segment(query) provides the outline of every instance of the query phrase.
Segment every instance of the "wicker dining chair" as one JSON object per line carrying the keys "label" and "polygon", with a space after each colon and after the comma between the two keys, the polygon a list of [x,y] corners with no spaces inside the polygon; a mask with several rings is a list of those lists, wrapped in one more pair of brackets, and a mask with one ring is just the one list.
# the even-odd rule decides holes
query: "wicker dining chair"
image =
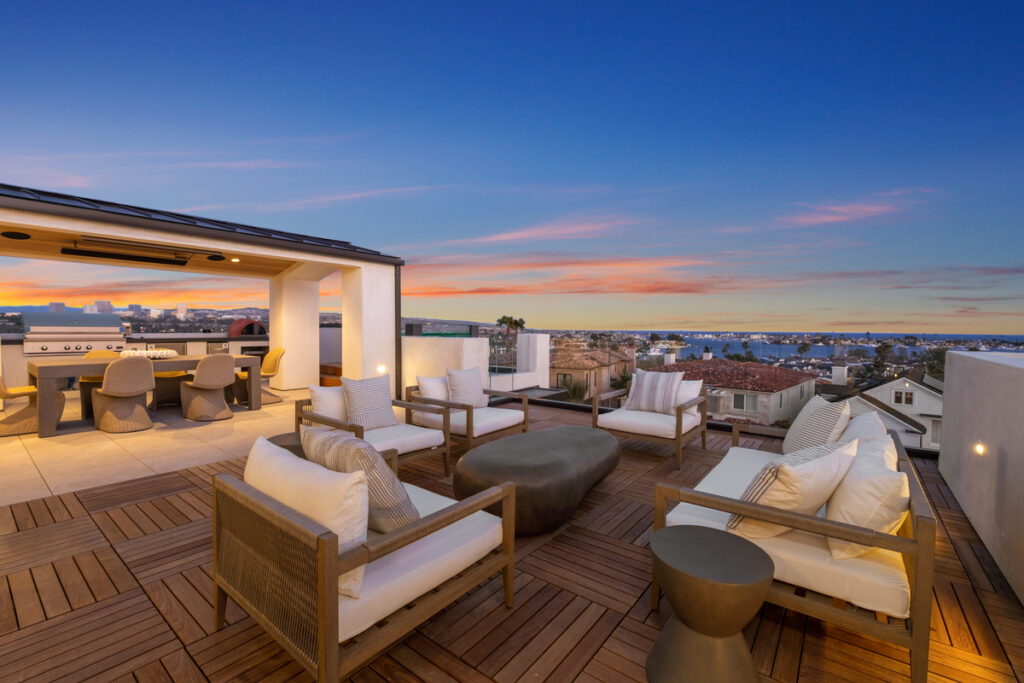
{"label": "wicker dining chair", "polygon": [[127,357],[115,360],[107,366],[101,387],[92,389],[93,418],[97,428],[108,433],[121,433],[151,429],[153,425],[146,408],[147,393],[154,389],[153,365],[150,359],[143,357]]}
{"label": "wicker dining chair", "polygon": [[233,415],[225,399],[225,388],[234,383],[234,357],[228,354],[212,354],[204,357],[197,366],[192,380],[181,382],[180,393],[183,416],[188,420],[201,421],[211,421],[227,419]]}
{"label": "wicker dining chair", "polygon": [[[38,431],[38,421],[37,388],[32,386],[7,387],[4,383],[2,376],[0,376],[0,400],[13,400],[21,398],[28,398],[30,404],[5,416],[0,422],[0,437],[34,433]],[[56,394],[58,423],[62,415],[65,404],[65,396],[59,390]]]}
{"label": "wicker dining chair", "polygon": [[[81,376],[78,381],[80,398],[81,412],[82,419],[89,419],[93,416],[92,389],[101,387],[104,379],[103,375],[98,375],[94,376]],[[83,359],[104,358],[117,358],[121,355],[116,351],[105,349],[95,349],[84,354]]]}
{"label": "wicker dining chair", "polygon": [[[281,359],[285,352],[284,347],[278,347],[268,351],[261,364],[260,375],[261,380],[274,377],[279,372]],[[235,372],[235,379],[230,393],[239,404],[248,402],[248,370]],[[278,403],[282,401],[281,397],[264,389],[262,389],[262,404]]]}

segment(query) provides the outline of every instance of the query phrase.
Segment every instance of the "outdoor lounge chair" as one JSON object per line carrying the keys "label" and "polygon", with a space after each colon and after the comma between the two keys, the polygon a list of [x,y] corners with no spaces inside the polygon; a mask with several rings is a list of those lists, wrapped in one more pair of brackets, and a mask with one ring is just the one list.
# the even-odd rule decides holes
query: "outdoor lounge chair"
{"label": "outdoor lounge chair", "polygon": [[604,413],[599,412],[602,402],[623,397],[629,393],[628,388],[597,395],[592,398],[592,426],[604,430],[617,437],[639,439],[673,446],[677,469],[681,469],[683,448],[700,435],[702,449],[706,448],[707,430],[706,386],[702,386],[700,396],[676,404],[673,414],[633,410],[623,407]]}
{"label": "outdoor lounge chair", "polygon": [[[521,402],[521,410],[508,410],[487,405],[483,407],[469,403],[450,401],[447,389],[433,396],[424,395],[420,385],[406,387],[405,393],[407,401],[422,406],[426,405],[447,408],[450,412],[450,429],[453,442],[458,445],[460,453],[470,451],[481,437],[493,438],[528,431],[529,419],[529,407],[527,394],[481,388],[481,396],[510,398]],[[421,426],[440,427],[440,416],[421,411],[407,414],[407,421]],[[431,381],[440,386],[447,378],[420,378],[420,382]]]}
{"label": "outdoor lounge chair", "polygon": [[233,415],[225,399],[225,388],[231,385],[234,380],[234,357],[228,354],[210,354],[201,359],[196,367],[191,381],[182,382],[180,386],[182,413],[186,419],[197,421],[212,421],[228,419]]}
{"label": "outdoor lounge chair", "polygon": [[[515,501],[514,486],[508,482],[458,502],[408,484],[403,485],[422,518],[394,532],[373,535],[366,541],[339,554],[339,538],[334,532],[250,485],[223,473],[213,478],[213,527],[214,628],[222,629],[229,596],[319,682],[346,679],[436,613],[499,572],[503,574],[504,604],[511,608],[514,596],[513,578]],[[339,577],[361,567],[365,569],[357,598],[339,595]],[[483,510],[500,505],[500,518]]]}
{"label": "outdoor lounge chair", "polygon": [[142,357],[129,357],[116,359],[106,367],[101,387],[92,389],[93,416],[96,427],[104,432],[117,433],[131,432],[152,428],[152,422],[146,409],[147,393],[154,388],[153,366],[150,359]]}
{"label": "outdoor lounge chair", "polygon": [[[441,455],[446,476],[450,474],[450,412],[443,408],[393,399],[390,406],[407,409],[407,423],[371,429],[348,422],[347,410],[342,401],[340,409],[329,415],[314,412],[312,399],[302,399],[295,402],[295,427],[298,432],[301,424],[318,424],[352,432],[356,437],[366,441],[379,451],[393,449],[398,452],[398,463],[402,465],[422,458]],[[426,413],[437,418],[438,423],[436,427],[419,426],[411,423],[408,418],[413,412]],[[317,387],[310,390],[339,394],[343,391],[343,387]]]}

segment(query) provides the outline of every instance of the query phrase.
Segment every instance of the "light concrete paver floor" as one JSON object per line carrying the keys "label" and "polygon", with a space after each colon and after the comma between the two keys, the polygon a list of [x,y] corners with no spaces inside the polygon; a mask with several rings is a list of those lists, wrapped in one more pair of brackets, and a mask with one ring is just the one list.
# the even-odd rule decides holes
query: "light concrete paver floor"
{"label": "light concrete paver floor", "polygon": [[[124,434],[108,434],[95,429],[91,421],[82,420],[77,391],[66,392],[67,402],[58,435],[41,440],[35,434],[0,438],[0,506],[176,470],[246,455],[257,436],[270,436],[294,430],[294,401],[308,396],[308,390],[290,391],[273,391],[284,399],[281,403],[265,405],[260,411],[250,411],[244,406],[232,405],[233,417],[229,420],[201,423],[184,420],[178,407],[167,407],[150,413],[154,423],[153,429]],[[22,409],[24,400],[7,402],[7,411],[0,411],[0,420],[9,412]]]}

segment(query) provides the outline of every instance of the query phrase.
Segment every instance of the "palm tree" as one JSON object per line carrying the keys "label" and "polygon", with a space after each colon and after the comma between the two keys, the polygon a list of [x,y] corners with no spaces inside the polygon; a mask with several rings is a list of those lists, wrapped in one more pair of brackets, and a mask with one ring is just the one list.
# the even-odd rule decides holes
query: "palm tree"
{"label": "palm tree", "polygon": [[526,329],[526,324],[524,318],[518,318],[512,320],[511,327],[512,329],[517,335],[519,331]]}
{"label": "palm tree", "polygon": [[516,319],[511,316],[507,315],[503,315],[496,321],[498,325],[506,327],[505,328],[506,335],[510,336],[512,332],[512,328],[516,321]]}

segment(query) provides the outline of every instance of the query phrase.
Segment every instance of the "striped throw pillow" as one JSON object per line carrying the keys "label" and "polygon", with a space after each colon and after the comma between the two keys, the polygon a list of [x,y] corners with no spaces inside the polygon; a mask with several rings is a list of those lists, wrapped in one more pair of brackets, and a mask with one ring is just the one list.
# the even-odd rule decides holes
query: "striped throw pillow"
{"label": "striped throw pillow", "polygon": [[848,422],[850,406],[848,401],[832,403],[816,395],[805,404],[787,432],[781,450],[787,454],[803,449],[835,442],[842,433]]}
{"label": "striped throw pillow", "polygon": [[633,387],[625,406],[626,410],[674,414],[683,374],[682,372],[649,372],[641,370],[637,370],[633,378]]}
{"label": "striped throw pillow", "polygon": [[464,370],[447,370],[449,401],[456,403],[468,404],[476,407],[483,408],[488,406],[488,397],[484,392],[479,368],[472,368]]}
{"label": "striped throw pillow", "polygon": [[390,390],[391,384],[389,375],[359,380],[343,379],[343,387],[349,423],[359,425],[368,430],[397,425],[397,421],[392,410]]}
{"label": "striped throw pillow", "polygon": [[365,471],[369,505],[368,528],[381,533],[386,533],[400,529],[417,520],[420,516],[403,485],[382,457],[373,446],[348,432],[324,427],[313,427],[303,425],[299,433],[307,459],[333,471],[352,473],[359,471]]}
{"label": "striped throw pillow", "polygon": [[[839,485],[852,464],[857,451],[857,439],[809,448],[786,455],[767,464],[750,482],[739,500],[809,515],[817,513]],[[767,538],[789,531],[789,527],[733,514],[726,524],[726,529],[750,538]]]}

